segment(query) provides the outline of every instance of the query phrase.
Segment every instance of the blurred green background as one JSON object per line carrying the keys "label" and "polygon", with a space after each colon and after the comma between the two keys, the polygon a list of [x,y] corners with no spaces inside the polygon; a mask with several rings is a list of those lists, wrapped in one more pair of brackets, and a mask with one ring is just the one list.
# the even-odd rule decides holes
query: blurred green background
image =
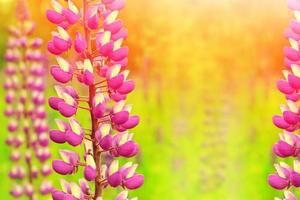
{"label": "blurred green background", "polygon": [[[223,199],[228,200],[259,200],[272,199],[276,195],[282,196],[267,185],[266,179],[268,174],[274,171],[273,166],[275,159],[271,151],[272,145],[277,139],[279,131],[272,124],[271,119],[272,115],[279,112],[279,104],[284,102],[283,96],[276,91],[275,84],[283,68],[283,59],[282,48],[287,42],[283,37],[283,31],[292,15],[286,7],[284,0],[220,0],[216,1],[204,0],[161,0],[157,1],[147,0],[130,0],[121,15],[129,31],[127,42],[130,48],[130,61],[131,77],[137,81],[137,88],[127,101],[134,105],[133,112],[141,115],[141,124],[133,130],[136,139],[141,145],[141,154],[136,158],[140,165],[139,172],[144,173],[146,178],[145,185],[137,191],[131,192],[132,196],[136,195],[142,200],[186,200],[190,199],[209,200]],[[8,159],[10,150],[3,144],[7,134],[6,128],[7,120],[1,114],[0,157],[0,199],[12,199],[8,194],[11,183],[7,176],[11,164]],[[5,76],[3,72],[5,65],[3,58],[7,36],[6,27],[15,21],[14,0],[0,0],[0,49],[1,77]],[[49,40],[51,31],[55,28],[47,22],[44,14],[49,5],[48,0],[29,0],[32,18],[37,24],[36,34],[42,37],[45,41]],[[47,96],[54,95],[53,81],[49,75],[47,82]],[[49,108],[49,125],[55,127],[53,119],[60,116]],[[58,158],[59,145],[51,144],[51,148],[54,158]],[[104,199],[113,199],[114,190],[108,190]],[[87,123],[85,113],[80,113],[76,116],[84,123]],[[52,174],[51,178],[56,185],[62,176]],[[68,180],[77,180],[81,173],[68,178]],[[0,93],[1,99],[5,98],[3,88]],[[3,99],[0,108],[4,110],[5,105]],[[49,56],[52,63],[53,57]]]}

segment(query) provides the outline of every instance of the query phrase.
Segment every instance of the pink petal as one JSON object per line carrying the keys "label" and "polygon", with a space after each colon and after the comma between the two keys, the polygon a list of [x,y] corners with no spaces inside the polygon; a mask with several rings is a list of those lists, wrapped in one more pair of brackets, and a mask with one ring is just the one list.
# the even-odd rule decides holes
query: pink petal
{"label": "pink petal", "polygon": [[117,151],[120,156],[126,157],[128,158],[134,156],[138,153],[138,147],[136,143],[132,141],[129,141],[125,143],[117,148]]}
{"label": "pink petal", "polygon": [[73,12],[72,10],[68,9],[64,9],[63,12],[69,24],[73,25],[74,24],[79,20],[80,16]]}
{"label": "pink petal", "polygon": [[61,23],[65,19],[63,15],[53,10],[47,10],[46,13],[46,15],[49,21],[55,24],[57,24]]}
{"label": "pink petal", "polygon": [[84,83],[89,86],[93,84],[94,82],[94,77],[92,73],[88,71],[85,71],[83,75],[84,79]]}
{"label": "pink petal", "polygon": [[98,45],[101,47],[98,47],[100,54],[104,56],[108,56],[112,53],[113,49],[113,42],[111,42],[113,41],[109,42],[106,44],[105,44],[102,46]]}
{"label": "pink petal", "polygon": [[275,144],[277,150],[280,154],[281,156],[279,157],[286,157],[291,156],[293,155],[295,151],[294,147],[290,145],[284,141],[279,141],[279,142]]}
{"label": "pink petal", "polygon": [[125,68],[128,64],[128,59],[126,56],[125,58],[119,61],[113,61],[112,64],[119,64],[123,67],[120,69],[124,69],[124,66]]}
{"label": "pink petal", "polygon": [[66,193],[62,192],[63,191],[59,191],[55,189],[54,190],[53,189],[51,193],[52,195],[52,199],[55,200],[65,200]]}
{"label": "pink petal", "polygon": [[108,80],[108,84],[109,88],[110,88],[114,90],[118,89],[123,84],[124,80],[124,75],[122,74],[120,74]]}
{"label": "pink petal", "polygon": [[131,129],[137,126],[139,122],[139,116],[130,116],[128,120],[124,123],[123,122],[122,127],[126,128],[127,129]]}
{"label": "pink petal", "polygon": [[286,29],[284,34],[286,38],[291,38],[297,41],[299,41],[300,39],[300,34],[295,33],[291,28],[288,28]]}
{"label": "pink petal", "polygon": [[291,87],[287,81],[283,80],[279,80],[277,83],[277,87],[279,91],[285,94],[290,94],[294,92],[295,91],[294,88]]}
{"label": "pink petal", "polygon": [[99,118],[103,117],[104,114],[106,109],[105,105],[100,103],[101,104],[99,104],[93,108],[93,114],[95,118]]}
{"label": "pink petal", "polygon": [[62,83],[66,83],[70,81],[72,79],[73,75],[74,74],[70,72],[66,72],[62,70],[59,66],[52,66],[50,72],[51,74],[55,80]]}
{"label": "pink petal", "polygon": [[129,47],[124,47],[120,48],[112,52],[110,56],[112,60],[117,61],[119,61],[123,59],[128,56],[129,49],[127,48]]}
{"label": "pink petal", "polygon": [[70,174],[74,171],[74,167],[71,165],[61,160],[55,160],[52,162],[52,166],[54,170],[54,171],[62,175],[65,175]]}
{"label": "pink petal", "polygon": [[74,47],[77,53],[81,53],[87,48],[87,44],[86,41],[78,31],[76,34],[75,42],[74,43]]}
{"label": "pink petal", "polygon": [[300,34],[300,23],[296,20],[292,19],[294,20],[291,20],[290,25],[291,28],[295,33]]}
{"label": "pink petal", "polygon": [[290,47],[285,47],[284,49],[284,53],[287,58],[293,61],[299,61],[300,59],[300,53],[296,50]]}
{"label": "pink petal", "polygon": [[59,55],[63,52],[61,50],[57,49],[54,45],[52,41],[51,41],[49,42],[48,43],[48,51],[51,53],[55,55]]}
{"label": "pink petal", "polygon": [[97,177],[97,173],[96,169],[95,169],[92,167],[88,165],[84,167],[84,176],[87,181],[91,181],[95,179]]}
{"label": "pink petal", "polygon": [[273,117],[273,121],[274,125],[275,125],[279,128],[284,129],[288,128],[290,125],[286,122],[284,120],[281,116],[276,115],[274,116]]}
{"label": "pink petal", "polygon": [[109,31],[113,34],[118,33],[120,31],[123,26],[123,21],[119,19],[120,20],[117,20],[109,24],[104,23],[103,27],[105,29],[103,30]]}
{"label": "pink petal", "polygon": [[125,28],[120,29],[117,33],[116,33],[111,36],[111,38],[114,42],[115,41],[121,38],[123,39],[127,38],[128,32],[129,31]]}
{"label": "pink petal", "polygon": [[139,188],[142,184],[143,186],[144,180],[144,176],[140,174],[135,174],[130,178],[126,179],[124,182],[125,187],[131,190],[132,190]]}
{"label": "pink petal", "polygon": [[300,187],[300,174],[294,171],[291,173],[291,175],[290,180],[291,178],[291,184],[296,187]]}
{"label": "pink petal", "polygon": [[67,86],[63,89],[65,89],[65,93],[66,92],[70,95],[75,99],[76,99],[78,98],[78,94],[76,90],[72,87],[71,86]]}
{"label": "pink petal", "polygon": [[127,94],[134,90],[135,86],[135,85],[134,81],[127,81],[123,83],[123,84],[117,91],[122,94]]}
{"label": "pink petal", "polygon": [[64,52],[62,51],[66,51],[70,48],[71,44],[70,41],[67,41],[56,36],[53,37],[53,41],[54,47],[55,47],[61,51]]}
{"label": "pink petal", "polygon": [[121,183],[121,175],[119,171],[116,172],[107,178],[109,184],[113,187],[118,187]]}
{"label": "pink petal", "polygon": [[70,26],[69,22],[65,20],[65,21],[62,22],[58,25],[61,27],[66,30],[70,27]]}
{"label": "pink petal", "polygon": [[58,110],[58,104],[64,101],[63,100],[63,99],[56,97],[50,97],[48,100],[49,106],[55,110]]}
{"label": "pink petal", "polygon": [[98,27],[99,22],[99,18],[97,14],[94,15],[89,17],[88,18],[88,27],[93,30],[97,29]]}
{"label": "pink petal", "polygon": [[70,106],[72,105],[67,104],[64,102],[60,102],[58,105],[58,109],[61,114],[66,117],[70,117],[74,115],[75,113],[76,115],[77,109],[75,106]]}
{"label": "pink petal", "polygon": [[117,113],[114,113],[111,118],[114,123],[118,124],[122,124],[126,122],[129,118],[129,112],[127,111],[121,111]]}
{"label": "pink petal", "polygon": [[77,146],[81,144],[83,140],[83,135],[79,135],[70,130],[69,130],[67,131],[66,132],[66,140],[69,144],[73,146]]}
{"label": "pink petal", "polygon": [[64,132],[57,130],[52,130],[49,132],[50,138],[51,140],[57,143],[65,143],[66,141],[66,136],[65,132]]}
{"label": "pink petal", "polygon": [[100,140],[99,144],[102,149],[106,151],[110,149],[112,145],[112,136],[109,134],[105,136],[101,139]]}
{"label": "pink petal", "polygon": [[126,95],[124,95],[117,93],[113,93],[115,94],[111,94],[111,98],[115,101],[117,102],[123,100],[127,99],[126,98]]}
{"label": "pink petal", "polygon": [[298,77],[293,74],[289,74],[288,77],[288,79],[289,85],[295,89],[300,89],[300,77]]}
{"label": "pink petal", "polygon": [[299,100],[300,100],[300,94],[296,93],[291,94],[287,95],[286,94],[286,99],[296,102]]}
{"label": "pink petal", "polygon": [[290,111],[284,111],[283,113],[283,117],[284,121],[285,121],[290,124],[294,125],[298,123],[300,119],[298,115],[297,114]]}

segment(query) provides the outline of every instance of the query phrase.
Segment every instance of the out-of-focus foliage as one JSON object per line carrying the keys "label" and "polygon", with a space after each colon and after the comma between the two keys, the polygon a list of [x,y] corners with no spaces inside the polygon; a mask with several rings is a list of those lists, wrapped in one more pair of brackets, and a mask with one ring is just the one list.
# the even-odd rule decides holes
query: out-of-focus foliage
{"label": "out-of-focus foliage", "polygon": [[[273,157],[271,153],[272,144],[276,141],[279,131],[271,124],[271,116],[279,111],[278,105],[284,100],[274,87],[275,80],[279,78],[283,61],[282,48],[286,42],[283,36],[283,30],[288,25],[289,13],[283,0],[220,0],[216,1],[206,0],[130,0],[122,14],[125,24],[129,30],[130,68],[134,71],[131,75],[138,80],[136,92],[130,96],[129,101],[135,105],[134,112],[141,114],[141,125],[135,129],[137,139],[143,150],[138,159],[146,179],[145,185],[135,193],[143,200],[172,199],[177,200],[198,199],[259,200],[272,199],[276,192],[269,187],[266,181],[267,174],[272,172]],[[29,0],[34,20],[38,21],[37,33],[47,40],[50,38],[51,25],[47,23],[43,13],[49,5],[47,0]],[[1,198],[7,197],[7,190],[8,150],[1,144],[0,171]],[[1,30],[13,19],[13,7],[8,1],[0,0],[0,20]],[[49,110],[49,124],[54,126],[53,119],[58,114]],[[6,35],[1,31],[0,52],[2,53]],[[0,140],[3,144],[6,133],[3,127]],[[58,146],[52,145],[53,153],[57,152]],[[52,94],[54,90],[50,86],[47,94]],[[49,77],[49,86],[54,84]],[[6,123],[1,116],[2,126]],[[3,100],[3,90],[0,94]],[[51,177],[55,180],[61,177]],[[0,108],[4,106],[2,101]],[[80,117],[85,118],[84,113]]]}

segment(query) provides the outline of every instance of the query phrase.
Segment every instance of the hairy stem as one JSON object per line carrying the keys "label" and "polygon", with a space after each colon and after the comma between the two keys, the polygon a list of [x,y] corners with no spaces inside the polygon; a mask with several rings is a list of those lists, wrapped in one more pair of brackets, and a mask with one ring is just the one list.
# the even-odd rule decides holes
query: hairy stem
{"label": "hairy stem", "polygon": [[[101,183],[96,180],[101,178],[101,158],[99,153],[97,144],[95,142],[95,133],[98,127],[97,119],[95,118],[94,117],[92,111],[93,103],[92,103],[96,92],[96,88],[94,83],[93,85],[89,86],[89,99],[90,115],[92,124],[91,137],[92,141],[93,139],[93,153],[94,159],[96,164],[97,174],[98,175],[95,180],[95,189],[94,200],[98,200],[102,195],[102,187]],[[85,38],[87,42],[87,50],[86,54],[93,64],[93,62],[91,56],[91,47],[90,42],[91,44],[90,36],[90,32],[87,26],[86,25],[87,20],[86,15],[88,7],[88,2],[87,0],[83,0],[83,22],[84,28]]]}

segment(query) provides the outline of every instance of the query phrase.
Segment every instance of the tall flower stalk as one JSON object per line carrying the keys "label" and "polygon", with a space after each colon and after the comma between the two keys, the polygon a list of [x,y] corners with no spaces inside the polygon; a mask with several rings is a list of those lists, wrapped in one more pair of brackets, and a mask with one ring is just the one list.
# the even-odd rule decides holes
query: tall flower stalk
{"label": "tall flower stalk", "polygon": [[[283,70],[284,79],[277,82],[277,89],[286,96],[286,104],[280,106],[282,113],[281,115],[275,115],[273,118],[273,123],[284,132],[279,135],[280,139],[273,147],[273,151],[278,157],[285,158],[291,157],[294,158],[293,166],[283,162],[275,164],[276,172],[273,174],[269,175],[268,180],[269,184],[274,188],[278,190],[284,190],[284,200],[297,200],[297,197],[292,193],[292,189],[300,187],[300,164],[299,160],[300,156],[300,137],[298,134],[300,127],[300,110],[298,104],[300,97],[300,30],[300,0],[288,0],[288,6],[293,11],[295,18],[290,21],[290,27],[286,29],[285,34],[286,37],[291,45],[284,48],[285,62],[287,69]],[[275,198],[277,200],[279,200],[283,198]]]}
{"label": "tall flower stalk", "polygon": [[8,129],[9,135],[6,141],[7,145],[11,146],[12,150],[10,158],[13,163],[13,165],[9,173],[10,178],[16,180],[15,184],[11,191],[11,196],[18,197],[25,195],[30,199],[37,199],[39,192],[43,195],[50,193],[52,189],[51,182],[47,181],[43,181],[39,186],[34,181],[40,176],[48,176],[51,172],[51,168],[46,162],[51,155],[48,149],[49,140],[47,132],[48,128],[46,121],[45,102],[44,91],[45,85],[43,77],[45,73],[44,64],[45,59],[41,52],[40,48],[42,44],[42,39],[32,36],[35,28],[34,22],[30,21],[25,1],[20,0],[17,4],[17,25],[9,27],[9,36],[5,58],[7,62],[5,71],[6,77],[4,87],[7,92],[5,100],[7,104],[5,114],[9,119]]}
{"label": "tall flower stalk", "polygon": [[[58,174],[65,175],[77,173],[79,168],[83,168],[83,178],[79,180],[79,184],[73,182],[69,183],[62,178],[61,182],[62,190],[54,190],[52,194],[53,200],[67,199],[93,199],[98,200],[103,199],[103,190],[109,186],[124,189],[117,195],[116,200],[128,200],[128,190],[138,189],[144,183],[144,176],[136,172],[137,164],[130,162],[120,165],[118,158],[122,157],[129,158],[134,156],[140,151],[137,143],[133,141],[133,134],[128,131],[139,124],[139,117],[130,114],[132,106],[125,102],[127,95],[134,90],[135,85],[132,80],[127,80],[129,71],[125,69],[127,63],[128,47],[122,46],[123,41],[127,36],[127,29],[123,28],[123,21],[117,18],[120,10],[125,6],[125,0],[83,0],[74,3],[70,0],[63,4],[53,0],[52,2],[53,9],[49,9],[46,14],[49,21],[57,26],[57,31],[52,33],[52,38],[48,45],[48,51],[56,55],[57,65],[51,66],[51,73],[53,77],[60,85],[54,86],[58,96],[49,98],[49,105],[68,120],[55,119],[58,129],[50,131],[50,138],[57,143],[67,143],[75,147],[82,145],[82,156],[70,150],[59,150],[61,160],[54,160],[51,165]],[[79,109],[87,112],[89,127],[83,127],[80,122],[75,119]],[[88,91],[80,95],[74,87],[64,85],[69,82],[75,85],[75,79]],[[71,50],[77,55],[75,60],[68,59],[67,55],[71,54]],[[75,31],[75,36],[71,37],[71,31]],[[80,5],[80,8],[75,5]]]}

